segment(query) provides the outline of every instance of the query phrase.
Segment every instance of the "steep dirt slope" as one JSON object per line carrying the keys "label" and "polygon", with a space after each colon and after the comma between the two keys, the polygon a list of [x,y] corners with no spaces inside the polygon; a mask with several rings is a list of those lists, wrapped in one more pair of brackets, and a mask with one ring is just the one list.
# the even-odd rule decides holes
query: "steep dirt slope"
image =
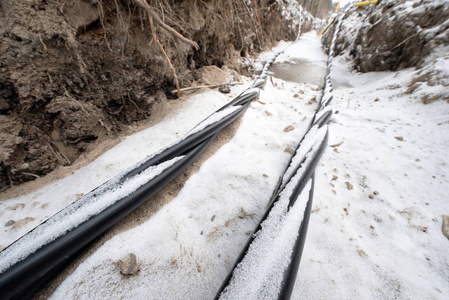
{"label": "steep dirt slope", "polygon": [[[26,1],[0,0],[0,41],[1,45],[0,80],[0,191],[12,186],[46,174],[60,165],[70,165],[95,141],[116,136],[120,131],[137,121],[151,119],[155,103],[165,102],[172,95],[168,92],[174,88],[173,76],[167,63],[151,33],[150,26],[145,10],[138,6],[136,0],[74,0],[58,1],[42,0]],[[282,39],[294,39],[297,28],[293,21],[286,21],[282,14],[286,7],[283,1],[266,0],[254,1],[249,4],[245,1],[198,0],[148,0],[148,4],[161,19],[163,23],[199,45],[198,49],[177,39],[155,20],[156,34],[175,69],[181,86],[188,86],[200,79],[201,67],[212,65],[245,71],[237,60]]]}
{"label": "steep dirt slope", "polygon": [[[395,70],[418,66],[433,49],[441,45],[449,45],[449,2],[445,1],[423,0],[403,0],[397,1],[389,0],[373,6],[357,8],[351,8],[345,17],[345,21],[342,25],[342,34],[340,34],[336,44],[336,55],[341,54],[344,50],[348,50],[354,59],[354,67],[361,72]],[[323,38],[323,42],[328,48],[333,30],[329,30]],[[356,38],[352,39],[354,34]]]}
{"label": "steep dirt slope", "polygon": [[[394,71],[414,67],[417,71],[408,86],[407,93],[416,95],[426,104],[438,100],[449,100],[449,75],[447,65],[449,49],[449,2],[444,0],[405,0],[395,1],[389,0],[373,6],[349,9],[343,19],[342,28],[336,43],[335,55],[346,55],[356,70],[361,72],[382,71]],[[323,47],[327,48],[331,40],[334,24],[326,33],[323,38]],[[393,84],[391,88],[398,88]]]}

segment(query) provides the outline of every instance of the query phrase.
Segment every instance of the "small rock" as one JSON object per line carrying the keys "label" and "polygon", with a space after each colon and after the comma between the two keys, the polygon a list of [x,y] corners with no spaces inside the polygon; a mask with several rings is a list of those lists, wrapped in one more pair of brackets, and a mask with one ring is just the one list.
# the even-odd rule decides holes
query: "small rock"
{"label": "small rock", "polygon": [[287,126],[284,130],[284,132],[288,132],[293,130],[296,128],[292,125]]}
{"label": "small rock", "polygon": [[333,174],[331,181],[337,180],[338,178],[338,176],[334,175]]}
{"label": "small rock", "polygon": [[399,141],[404,141],[403,137],[402,136],[398,136],[394,138],[397,139]]}
{"label": "small rock", "polygon": [[217,217],[215,216],[217,215],[213,215],[211,218],[212,223],[215,219]]}
{"label": "small rock", "polygon": [[449,216],[445,215],[442,215],[442,232],[445,237],[449,239]]}
{"label": "small rock", "polygon": [[285,148],[284,152],[288,153],[293,155],[295,150],[291,147],[289,146],[286,148]]}
{"label": "small rock", "polygon": [[380,193],[378,191],[374,191],[373,193],[374,195],[378,195]]}
{"label": "small rock", "polygon": [[362,257],[367,257],[368,256],[364,251],[360,249],[361,250],[357,250],[358,254]]}
{"label": "small rock", "polygon": [[345,182],[346,185],[348,190],[352,190],[353,189],[353,185],[351,183],[347,182]]}
{"label": "small rock", "polygon": [[270,177],[266,174],[263,174],[263,177],[267,177],[265,178]]}
{"label": "small rock", "polygon": [[299,98],[299,95],[298,94],[294,94],[293,97],[295,98]]}
{"label": "small rock", "polygon": [[373,199],[374,197],[371,193],[369,196],[370,199]]}
{"label": "small rock", "polygon": [[5,225],[5,227],[9,227],[15,224],[16,222],[13,220],[9,220]]}
{"label": "small rock", "polygon": [[140,264],[137,263],[136,255],[132,253],[131,253],[123,259],[118,261],[118,265],[120,269],[121,274],[126,275],[135,275],[140,269]]}
{"label": "small rock", "polygon": [[230,87],[227,85],[222,85],[219,87],[219,91],[223,93],[230,93],[231,91]]}

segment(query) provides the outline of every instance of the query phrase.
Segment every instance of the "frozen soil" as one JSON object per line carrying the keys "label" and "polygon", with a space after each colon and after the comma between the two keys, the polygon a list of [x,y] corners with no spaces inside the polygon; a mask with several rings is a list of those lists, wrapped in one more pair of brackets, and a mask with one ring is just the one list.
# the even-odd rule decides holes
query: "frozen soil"
{"label": "frozen soil", "polygon": [[[1,43],[0,84],[0,191],[43,176],[60,166],[78,165],[80,155],[93,150],[95,145],[124,135],[129,127],[157,116],[159,107],[174,97],[170,92],[174,87],[172,75],[157,45],[152,40],[149,23],[144,11],[132,0],[110,1],[22,1],[0,0],[0,39]],[[210,66],[227,67],[248,74],[248,65],[238,64],[242,56],[250,55],[278,40],[294,38],[297,28],[293,19],[287,20],[283,17],[285,5],[282,1],[261,1],[258,8],[251,4],[247,7],[241,2],[210,1],[206,6],[196,0],[175,1],[152,0],[147,2],[162,18],[164,22],[199,45],[199,50],[174,38],[156,23],[156,33],[176,71],[181,87],[201,84],[201,68]],[[257,14],[264,16],[253,23]]]}

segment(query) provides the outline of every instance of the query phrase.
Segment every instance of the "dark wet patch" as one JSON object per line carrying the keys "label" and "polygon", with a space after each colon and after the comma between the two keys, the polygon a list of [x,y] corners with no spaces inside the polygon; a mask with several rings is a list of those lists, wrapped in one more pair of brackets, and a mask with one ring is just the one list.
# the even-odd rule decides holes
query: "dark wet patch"
{"label": "dark wet patch", "polygon": [[318,86],[322,87],[324,83],[324,78],[326,74],[326,68],[315,64],[309,61],[303,60],[295,60],[292,62],[290,62],[275,64],[270,69],[272,76],[284,80],[299,83],[305,83],[314,84]]}

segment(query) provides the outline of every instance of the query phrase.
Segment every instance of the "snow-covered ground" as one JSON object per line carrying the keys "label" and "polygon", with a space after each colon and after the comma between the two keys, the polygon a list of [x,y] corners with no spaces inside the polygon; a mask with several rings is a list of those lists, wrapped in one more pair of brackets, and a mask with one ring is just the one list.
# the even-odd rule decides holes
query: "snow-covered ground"
{"label": "snow-covered ground", "polygon": [[[445,151],[449,146],[449,104],[440,100],[424,106],[419,97],[404,93],[417,70],[385,73],[352,74],[345,58],[334,59],[334,110],[336,114],[330,126],[330,143],[316,171],[315,196],[309,231],[293,295],[293,299],[386,299],[446,299],[449,295],[449,241],[441,232],[441,215],[449,214],[446,197],[449,186],[449,159]],[[203,164],[197,173],[190,177],[177,197],[144,223],[118,235],[108,241],[76,268],[53,294],[53,299],[212,299],[266,207],[290,157],[286,147],[295,147],[307,128],[321,93],[316,85],[308,83],[296,83],[270,77],[258,100],[251,103],[234,137]],[[99,184],[182,136],[208,115],[231,99],[217,92],[211,91],[193,97],[179,110],[159,124],[128,138],[94,162],[67,178],[21,198],[0,202],[1,227],[11,219],[18,220],[33,216],[34,220],[20,228],[3,227],[0,245],[5,246],[36,224],[76,199],[76,195],[86,193]],[[323,69],[327,60],[315,31],[304,35],[279,58],[279,62],[305,61]],[[140,270],[135,276],[121,276],[117,262],[131,253],[136,255]],[[243,90],[244,86],[233,89],[233,96]],[[5,209],[17,205],[17,209]]]}
{"label": "snow-covered ground", "polygon": [[[449,159],[447,152],[449,145],[449,105],[445,100],[424,105],[418,96],[404,94],[416,70],[361,74],[350,74],[346,59],[342,57],[334,60],[334,111],[339,111],[330,127],[330,145],[342,144],[334,148],[330,147],[323,157],[316,171],[317,179],[313,211],[310,222],[309,230],[296,287],[295,299],[447,299],[449,295],[449,241],[442,233],[442,215],[449,214],[448,196],[449,178]],[[354,87],[339,87],[337,81],[348,82]]]}

